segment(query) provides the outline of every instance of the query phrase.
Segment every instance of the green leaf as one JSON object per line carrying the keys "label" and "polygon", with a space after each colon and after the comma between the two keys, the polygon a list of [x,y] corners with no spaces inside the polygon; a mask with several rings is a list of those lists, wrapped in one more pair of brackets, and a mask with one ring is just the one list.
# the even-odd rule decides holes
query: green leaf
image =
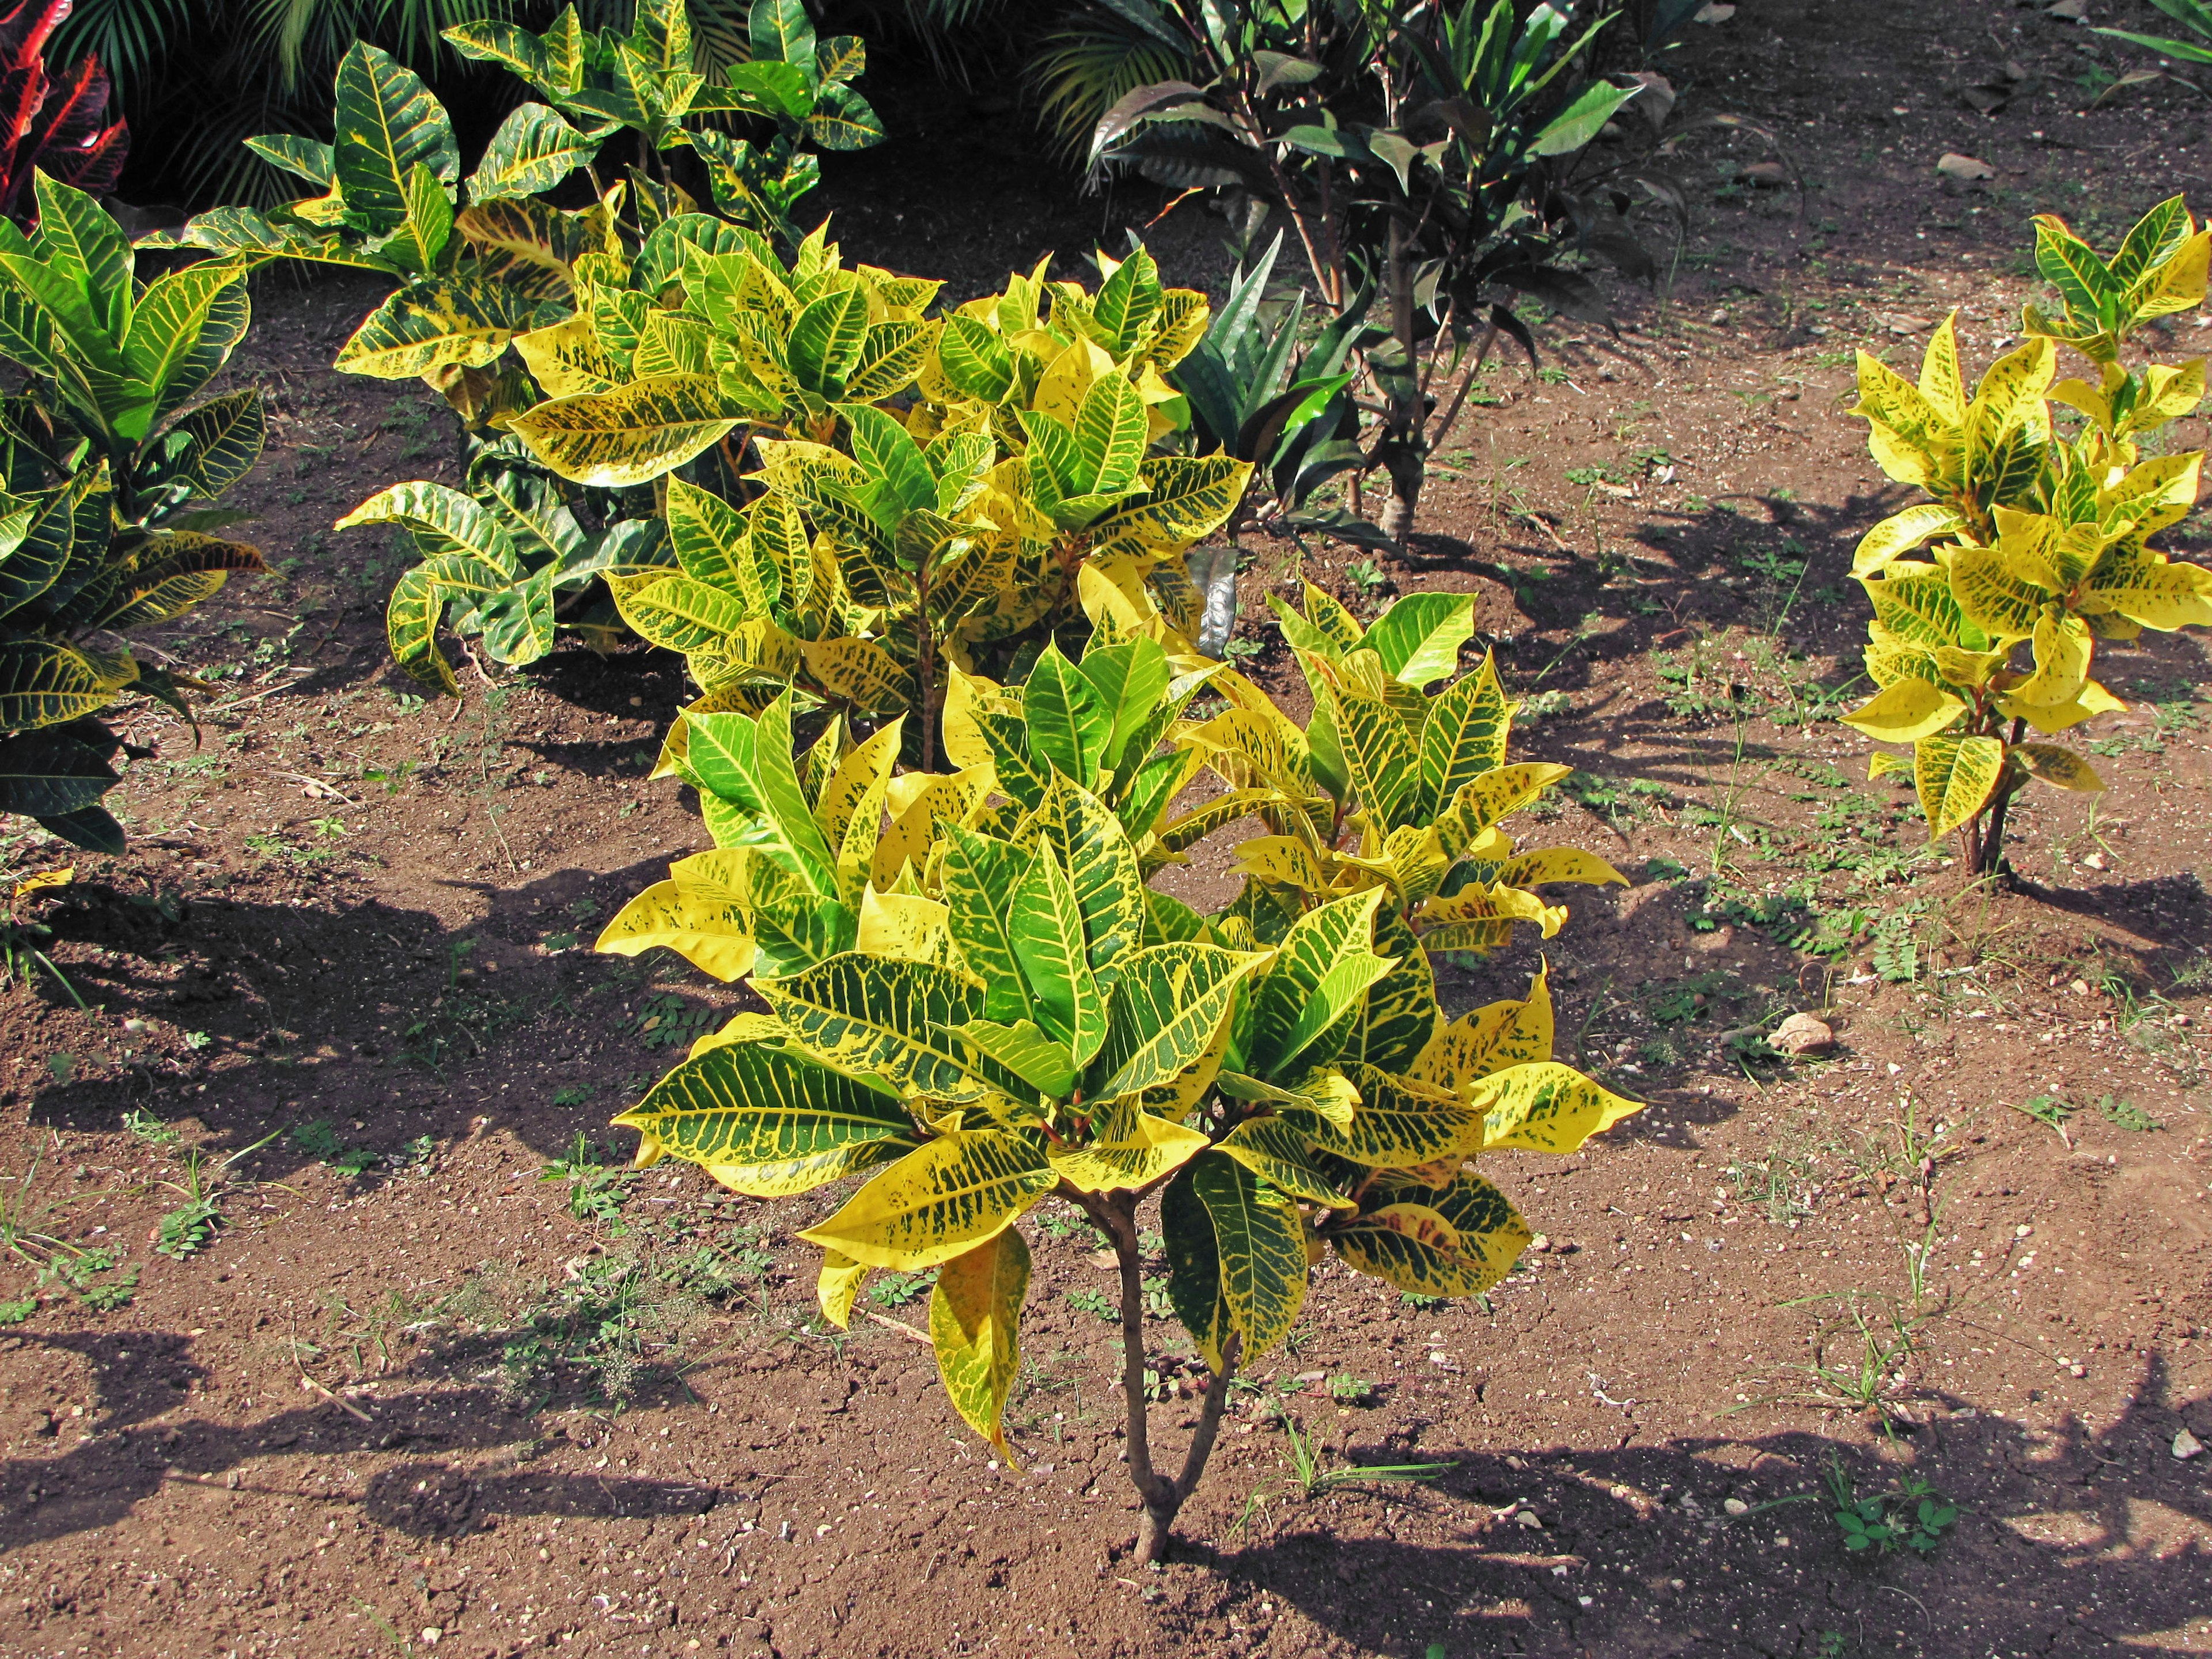
{"label": "green leaf", "polygon": [[811,72],[817,61],[817,35],[802,0],[754,0],[750,9],[748,27],[750,57],[754,61],[775,61],[794,64]]}
{"label": "green leaf", "polygon": [[118,678],[78,648],[61,641],[39,638],[0,640],[0,731],[21,732],[29,728],[59,725],[90,714],[111,702],[130,678]]}
{"label": "green leaf", "polygon": [[856,283],[828,294],[802,308],[793,325],[786,349],[791,372],[805,390],[829,402],[842,396],[845,382],[858,365],[867,332],[868,307],[866,293]]}
{"label": "green leaf", "polygon": [[468,199],[473,204],[536,196],[552,190],[596,155],[599,142],[578,131],[556,112],[543,104],[527,101],[512,111],[492,137],[478,167],[467,181]]}
{"label": "green leaf", "polygon": [[39,818],[40,827],[75,846],[94,852],[120,857],[125,849],[125,839],[120,824],[103,808],[94,805],[64,815]]}
{"label": "green leaf", "polygon": [[775,834],[760,843],[781,854],[817,894],[827,896],[836,894],[835,861],[798,780],[793,761],[791,728],[792,694],[787,690],[755,720],[734,713],[687,717],[690,766],[704,786],[761,815]]}
{"label": "green leaf", "polygon": [[669,1155],[702,1165],[726,1187],[762,1197],[798,1193],[854,1171],[855,1152],[878,1162],[888,1151],[911,1146],[914,1125],[896,1100],[861,1082],[824,1067],[798,1051],[763,1042],[741,1042],[713,1048],[678,1066],[613,1122],[642,1135],[641,1162]]}
{"label": "green leaf", "polygon": [[881,143],[887,134],[880,118],[864,97],[848,86],[832,83],[823,85],[817,94],[813,112],[805,120],[806,136],[823,150],[836,152],[862,149]]}
{"label": "green leaf", "polygon": [[91,195],[61,183],[40,171],[34,180],[40,221],[32,240],[33,249],[65,276],[79,284],[99,311],[105,332],[112,338],[122,338],[129,326],[134,301],[133,260],[129,237]]}
{"label": "green leaf", "polygon": [[217,495],[246,476],[260,456],[265,440],[265,410],[260,390],[250,387],[207,402],[177,422],[173,429],[189,438],[191,446],[185,469],[197,495],[206,498]]}
{"label": "green leaf", "polygon": [[1307,1259],[1303,1221],[1291,1195],[1257,1177],[1237,1159],[1216,1151],[1202,1154],[1190,1163],[1191,1188],[1212,1224],[1218,1255],[1221,1292],[1233,1328],[1243,1340],[1243,1358],[1247,1363],[1265,1354],[1286,1334],[1302,1307],[1307,1286]]}
{"label": "green leaf", "polygon": [[172,408],[210,376],[244,325],[245,297],[241,284],[250,270],[243,261],[210,260],[165,274],[150,285],[137,303],[123,342],[123,356],[129,373],[148,390],[155,409],[116,424],[127,435],[143,437],[155,410]]}
{"label": "green leaf", "polygon": [[668,480],[666,513],[670,538],[683,571],[694,580],[731,592],[740,602],[740,621],[769,615],[781,596],[781,568],[772,555],[755,545],[744,517],[718,496],[675,477]]}
{"label": "green leaf", "polygon": [[1195,1160],[1181,1167],[1161,1194],[1161,1225],[1169,1273],[1167,1291],[1176,1316],[1191,1334],[1209,1367],[1218,1373],[1224,1368],[1222,1346],[1232,1329],[1222,1293],[1219,1248],[1210,1213],[1193,1186]]}
{"label": "green leaf", "polygon": [[872,957],[848,951],[788,977],[755,977],[754,988],[783,1020],[795,1039],[829,1065],[852,1074],[880,1076],[895,1086],[946,1100],[974,1098],[985,1086],[970,1074],[968,1045],[949,1034],[981,1014],[981,987],[963,973],[939,964]]}
{"label": "green leaf", "polygon": [[972,1020],[956,1029],[957,1035],[1046,1097],[1056,1098],[1068,1095],[1079,1073],[1066,1046],[1048,1036],[1037,1025],[1025,1019],[1008,1026],[987,1020]]}
{"label": "green leaf", "polygon": [[1340,1157],[1375,1168],[1412,1168],[1445,1158],[1470,1157],[1482,1147],[1485,1133],[1483,1112],[1468,1106],[1457,1095],[1357,1062],[1341,1068],[1360,1097],[1350,1126],[1334,1125],[1317,1113],[1298,1115],[1298,1125],[1317,1146]]}
{"label": "green leaf", "polygon": [[1058,1177],[1027,1136],[986,1128],[939,1136],[876,1176],[830,1218],[797,1235],[872,1267],[914,1272],[951,1261],[1009,1228],[1018,1215],[1057,1184]]}
{"label": "green leaf", "polygon": [[1115,815],[1094,796],[1063,778],[1054,781],[1049,811],[1042,815],[1039,827],[1043,838],[1059,857],[1072,878],[1089,947],[1089,960],[1103,988],[1109,986],[1121,954],[1136,945],[1143,930],[1146,911],[1142,872],[1133,848]]}
{"label": "green leaf", "polygon": [[1218,1151],[1242,1164],[1255,1175],[1293,1199],[1338,1209],[1354,1209],[1355,1201],[1343,1194],[1316,1164],[1314,1150],[1305,1136],[1280,1117],[1252,1117],[1243,1121],[1218,1144]]}
{"label": "green leaf", "polygon": [[449,119],[421,77],[379,48],[357,40],[348,50],[337,69],[333,166],[348,216],[372,235],[397,230],[408,218],[407,179],[416,164],[424,164],[441,183],[451,184],[459,177],[459,155]]}
{"label": "green leaf", "polygon": [[969,830],[957,823],[949,824],[943,872],[943,896],[949,908],[948,928],[968,969],[982,980],[985,987],[984,1007],[988,1018],[1002,1024],[1033,1019],[1035,1006],[1013,944],[1009,898],[1024,874],[1030,854],[1003,841]]}
{"label": "green leaf", "polygon": [[1530,155],[1543,156],[1570,155],[1587,146],[1624,102],[1641,89],[1638,86],[1623,89],[1599,81],[1584,88],[1534,137],[1528,149]]}
{"label": "green leaf", "polygon": [[1047,848],[1033,857],[1027,872],[1009,896],[1009,930],[1016,955],[1034,997],[1039,1023],[1071,1049],[1077,1066],[1088,1064],[1107,1038],[1107,1006],[1091,969],[1082,918],[1073,884],[1058,859]]}
{"label": "green leaf", "polygon": [[1030,1276],[1030,1255],[1018,1230],[1011,1226],[943,1264],[933,1289],[929,1308],[929,1332],[945,1390],[963,1419],[1012,1464],[1013,1456],[1002,1429],[1003,1413],[1019,1372],[1018,1319]]}
{"label": "green leaf", "polygon": [[1362,643],[1377,653],[1389,673],[1402,684],[1420,688],[1454,672],[1460,649],[1474,634],[1473,594],[1418,593],[1398,599],[1367,630]]}
{"label": "green leaf", "polygon": [[62,728],[51,728],[0,738],[0,811],[36,817],[61,817],[97,803],[100,796],[119,781],[100,750]]}
{"label": "green leaf", "polygon": [[1094,646],[1086,651],[1079,669],[1111,724],[1097,752],[1100,763],[1121,772],[1146,757],[1140,754],[1125,755],[1123,750],[1138,732],[1149,728],[1168,691],[1172,675],[1164,650],[1154,641],[1141,635],[1109,647]]}
{"label": "green leaf", "polygon": [[243,142],[247,149],[272,164],[304,179],[327,193],[337,184],[332,147],[295,134],[274,133],[249,137]]}
{"label": "green leaf", "polygon": [[1113,726],[1113,714],[1102,702],[1088,679],[1060,653],[1055,643],[1048,642],[1023,690],[1023,707],[1030,753],[1040,766],[1047,764],[1073,782],[1086,787],[1094,786]]}
{"label": "green leaf", "polygon": [[1304,914],[1292,926],[1265,975],[1254,988],[1252,1030],[1245,1042],[1244,1070],[1260,1078],[1276,1079],[1394,965],[1370,950],[1376,912],[1387,893],[1377,888],[1341,897]]}
{"label": "green leaf", "polygon": [[367,500],[332,527],[338,532],[365,525],[391,523],[406,526],[426,554],[461,553],[483,561],[505,577],[514,578],[524,574],[520,554],[508,532],[483,504],[450,487],[423,480],[393,485]]}
{"label": "green leaf", "polygon": [[1148,446],[1146,410],[1135,387],[1121,374],[1103,374],[1085,392],[1072,432],[1080,467],[1069,494],[1116,495],[1132,488]]}
{"label": "green leaf", "polygon": [[1170,1084],[1204,1057],[1232,1006],[1237,987],[1267,958],[1266,953],[1241,952],[1198,942],[1142,947],[1124,954],[1109,1004],[1107,1039],[1091,1070],[1097,1084],[1085,1093],[1101,1100]]}
{"label": "green leaf", "polygon": [[1445,810],[1468,782],[1504,764],[1512,711],[1498,684],[1492,659],[1486,653],[1480,669],[1453,684],[1431,702],[1419,741],[1420,817],[1431,821]]}

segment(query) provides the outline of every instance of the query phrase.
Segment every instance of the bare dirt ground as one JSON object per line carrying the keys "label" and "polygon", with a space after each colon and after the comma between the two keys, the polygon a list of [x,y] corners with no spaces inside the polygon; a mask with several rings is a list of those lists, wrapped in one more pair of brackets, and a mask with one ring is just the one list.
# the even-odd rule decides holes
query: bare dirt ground
{"label": "bare dirt ground", "polygon": [[[1073,1211],[1041,1210],[1015,1473],[962,1431],[915,1342],[922,1285],[889,1280],[847,1337],[817,1323],[804,1227],[827,1200],[733,1200],[684,1169],[622,1176],[629,1137],[603,1127],[731,999],[678,963],[594,957],[596,927],[704,834],[675,788],[643,781],[683,684],[674,659],[565,649],[532,672],[426,707],[387,662],[380,618],[400,553],[330,522],[384,482],[455,473],[452,434],[421,395],[326,372],[370,289],[267,281],[238,368],[272,395],[277,437],[246,494],[282,576],[236,588],[161,643],[226,688],[193,732],[150,710],[129,735],[153,750],[114,797],[133,834],[120,860],[0,841],[9,879],[73,861],[76,884],[27,902],[74,996],[43,969],[0,993],[0,1201],[17,1237],[49,1233],[106,1261],[46,1282],[19,1256],[0,1272],[0,1652],[9,1656],[881,1655],[2071,1655],[2212,1651],[2212,1456],[2176,1457],[2181,1431],[2212,1443],[2212,1089],[2206,1085],[2207,658],[2188,637],[2100,657],[2131,710],[2091,728],[2104,798],[2037,796],[2016,824],[2021,892],[1971,892],[1844,727],[1864,605],[1844,580],[1852,541],[1893,500],[1844,411],[1856,345],[1907,364],[1950,307],[1977,366],[2016,328],[2030,213],[2057,210],[2106,243],[2157,198],[2204,189],[2206,100],[2168,81],[2097,94],[2142,58],[2037,9],[1970,0],[1891,6],[1747,0],[1680,54],[1685,116],[1737,114],[1762,131],[1706,129],[1680,160],[1696,221],[1666,289],[1622,291],[1623,334],[1552,326],[1545,377],[1501,369],[1453,442],[1404,561],[1257,546],[1244,592],[1250,671],[1301,696],[1261,617],[1268,586],[1303,574],[1364,607],[1419,588],[1471,588],[1524,717],[1520,752],[1578,769],[1530,839],[1600,850],[1636,885],[1586,896],[1548,951],[1566,1050],[1649,1109],[1573,1159],[1513,1158],[1492,1170],[1547,1238],[1483,1304],[1424,1306],[1326,1267],[1292,1347],[1260,1365],[1164,1571],[1130,1567],[1134,1505],[1115,1443],[1109,1279]],[[1099,205],[933,192],[915,208],[888,151],[830,177],[849,252],[967,283],[1097,234]],[[1954,1507],[1929,1550],[1847,1551],[1827,1493],[1838,1480],[1878,1515]],[[946,171],[1005,139],[957,99],[886,100]],[[1539,959],[1534,944],[1443,975],[1456,1006],[1517,992]],[[1785,1063],[1756,1040],[1799,1008],[1838,1028],[1833,1058]],[[1154,234],[1173,276],[1217,278],[1210,220]],[[1231,835],[1174,882],[1221,896]],[[1995,179],[1960,190],[1935,172],[1947,150],[1988,161]],[[1736,169],[1779,155],[1804,187],[1761,188]],[[1408,1465],[1431,1480],[1331,1479],[1352,1465]],[[1176,1389],[1175,1328],[1160,1323],[1162,1393]],[[2195,356],[2204,336],[2182,319],[2165,355]],[[2095,21],[2154,20],[2094,0]]]}

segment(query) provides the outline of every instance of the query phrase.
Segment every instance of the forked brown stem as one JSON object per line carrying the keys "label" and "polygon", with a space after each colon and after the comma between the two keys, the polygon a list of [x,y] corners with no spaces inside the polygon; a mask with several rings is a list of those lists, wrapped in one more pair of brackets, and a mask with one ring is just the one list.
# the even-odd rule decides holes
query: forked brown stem
{"label": "forked brown stem", "polygon": [[1199,1483],[1216,1440],[1228,1389],[1238,1359],[1239,1340],[1233,1334],[1224,1345],[1222,1366],[1210,1376],[1199,1422],[1179,1476],[1170,1480],[1156,1471],[1152,1457],[1145,1380],[1146,1358],[1141,1258],[1136,1222],[1137,1194],[1125,1192],[1103,1196],[1079,1193],[1064,1185],[1060,1193],[1079,1204],[1107,1233],[1113,1244],[1120,1273],[1127,1459],[1131,1477],[1145,1506],[1134,1556],[1139,1564],[1152,1565],[1165,1559],[1177,1515]]}

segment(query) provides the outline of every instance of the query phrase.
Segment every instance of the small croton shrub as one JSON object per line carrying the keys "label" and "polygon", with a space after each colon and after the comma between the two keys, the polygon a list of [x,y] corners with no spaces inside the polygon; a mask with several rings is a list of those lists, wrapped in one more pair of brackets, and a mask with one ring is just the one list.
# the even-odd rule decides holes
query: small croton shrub
{"label": "small croton shrub", "polygon": [[[900,769],[905,714],[859,737],[842,708],[787,688],[759,711],[695,708],[678,717],[661,765],[698,787],[714,848],[683,860],[611,923],[599,948],[630,953],[665,945],[721,980],[747,979],[760,1004],[708,1037],[617,1122],[641,1134],[640,1164],[686,1158],[736,1192],[775,1198],[853,1179],[849,1197],[801,1236],[822,1247],[821,1311],[842,1327],[870,1273],[937,1270],[927,1328],[954,1407],[1003,1456],[1032,1257],[1022,1217],[1051,1194],[1081,1206],[1119,1257],[1129,1469],[1145,1506],[1140,1555],[1157,1559],[1207,1459],[1232,1374],[1278,1346],[1304,1307],[1310,1269],[1325,1256],[1421,1296],[1473,1297],[1507,1273],[1532,1235],[1477,1160],[1517,1148],[1564,1154],[1638,1108],[1553,1058],[1553,1013],[1542,973],[1522,996],[1445,1018],[1427,952],[1493,949],[1523,920],[1553,933],[1565,915],[1528,890],[1548,880],[1619,880],[1599,860],[1561,850],[1516,855],[1497,823],[1562,769],[1505,763],[1510,708],[1489,663],[1436,692],[1472,632],[1466,599],[1407,599],[1365,631],[1316,593],[1283,622],[1321,702],[1303,730],[1248,679],[1197,654],[1142,592],[1085,574],[1090,638],[1076,659],[1048,643],[1018,687],[956,672],[942,721],[950,772]],[[1170,1304],[1210,1373],[1200,1422],[1177,1474],[1157,1464],[1147,1431],[1140,1207],[1157,1200]],[[1270,830],[1243,847],[1243,890],[1223,911],[1202,916],[1147,881],[1206,833],[1250,816]],[[1182,787],[1209,767],[1228,788],[1178,814]]]}
{"label": "small croton shrub", "polygon": [[[2179,196],[2152,208],[2106,259],[2051,215],[2037,217],[2036,267],[2061,298],[2059,315],[2026,307],[2023,344],[1991,365],[1970,397],[1961,377],[1954,313],[1935,332],[1915,386],[1862,351],[1856,413],[1869,420],[1872,453],[1886,473],[1931,498],[1881,521],[1858,544],[1852,570],[1875,605],[1864,664],[1879,692],[1844,720],[1875,738],[1913,745],[1910,762],[1883,751],[1872,757],[1872,775],[1910,769],[1934,840],[1957,830],[1970,872],[1999,873],[2008,805],[2030,778],[2062,789],[2098,792],[2104,784],[2081,755],[2049,739],[2124,704],[2091,676],[2097,644],[2212,623],[2212,568],[2171,560],[2148,541],[2186,516],[2197,501],[2202,453],[2156,453],[2156,433],[2203,402],[2206,361],[2126,367],[2120,352],[2143,325],[2198,307],[2205,295],[2212,229],[2199,229]],[[2096,378],[2054,380],[2060,344],[2087,358]],[[2081,417],[2071,436],[2053,428],[2054,401]]]}

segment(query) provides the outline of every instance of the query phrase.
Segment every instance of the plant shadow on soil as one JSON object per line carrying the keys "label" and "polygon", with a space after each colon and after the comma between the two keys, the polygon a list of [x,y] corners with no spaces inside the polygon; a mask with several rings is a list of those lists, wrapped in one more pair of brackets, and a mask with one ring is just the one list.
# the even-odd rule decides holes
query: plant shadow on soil
{"label": "plant shadow on soil", "polygon": [[[2049,1628],[2018,1596],[1949,1600],[1939,1621],[1914,1590],[1933,1594],[1948,1553],[1996,1557],[1990,1577],[2041,1587],[2060,1603],[2099,1607],[2094,1633],[2112,1640],[2170,1629],[2202,1555],[2136,1547],[2147,1500],[2212,1522],[2212,1498],[2164,1450],[2183,1418],[2162,1356],[2153,1354],[2123,1413],[2100,1431],[2069,1419],[2027,1457],[2028,1425],[1997,1414],[1936,1415],[1911,1430],[1916,1467],[1960,1508],[1960,1520],[1930,1561],[1863,1556],[1839,1585],[1832,1577],[1841,1551],[1823,1503],[1774,1506],[1706,1524],[1702,1551],[1651,1523],[1652,1494],[1711,1488],[1714,1454],[1749,1455],[1743,1474],[1818,1492],[1820,1474],[1838,1457],[1861,1493],[1880,1490],[1899,1472],[1862,1446],[1797,1430],[1754,1438],[1682,1437],[1649,1446],[1542,1449],[1521,1456],[1423,1445],[1418,1456],[1449,1468],[1432,1492],[1471,1508],[1486,1531],[1486,1509],[1544,1486],[1543,1528],[1452,1548],[1349,1537],[1291,1519],[1269,1540],[1240,1549],[1184,1539],[1174,1560],[1279,1596],[1364,1651],[1392,1653],[1414,1599],[1451,1611],[1474,1651],[1503,1651],[1555,1599],[1581,1643],[1635,1641],[1639,1618],[1600,1598],[1616,1583],[1694,1618],[1693,1603],[1719,1579],[1674,1590],[1668,1577],[1702,1555],[1707,1571],[1779,1578],[1784,1568],[1830,1579],[1829,1600],[1804,1612],[1799,1629],[1746,1633],[1757,1652],[1803,1652],[1840,1620],[1901,1620],[1885,1592],[1917,1607],[1924,1639],[1970,1620],[1976,1651],[2011,1651]],[[351,1456],[409,1447],[422,1454],[356,1486],[349,1472],[316,1489],[271,1488],[426,1542],[552,1516],[604,1519],[687,1516],[757,1500],[769,1476],[749,1492],[705,1482],[533,1473],[528,1462],[546,1447],[531,1419],[481,1386],[380,1396],[368,1424],[320,1400],[232,1427],[197,1420],[157,1428],[153,1422],[202,1376],[185,1336],[140,1330],[21,1338],[79,1354],[97,1379],[96,1409],[112,1416],[98,1437],[59,1456],[0,1462],[0,1490],[25,1498],[27,1480],[58,1491],[56,1501],[11,1503],[0,1516],[0,1553],[114,1525],[167,1482],[252,1489],[257,1458],[315,1453],[340,1471]],[[1346,1447],[1348,1462],[1403,1462],[1407,1446]],[[464,1470],[457,1455],[503,1451],[510,1461]],[[1593,1577],[1611,1556],[1636,1576]],[[1769,1543],[1776,1533],[1796,1534],[1794,1547]]]}
{"label": "plant shadow on soil", "polygon": [[[1836,1458],[1860,1494],[1880,1491],[1901,1472],[1860,1446],[1796,1430],[1752,1438],[1681,1438],[1620,1449],[1551,1448],[1521,1457],[1422,1444],[1419,1460],[1452,1465],[1435,1489],[1471,1505],[1509,1504],[1543,1475],[1556,1480],[1540,1532],[1504,1531],[1526,1549],[1417,1546],[1303,1527],[1250,1548],[1182,1545],[1181,1555],[1280,1596],[1364,1651],[1400,1652],[1407,1608],[1428,1597],[1437,1610],[1457,1608],[1469,1652],[1518,1651],[1513,1603],[1563,1602],[1582,1651],[1625,1651],[1611,1643],[1636,1641],[1632,1614],[1582,1599],[1616,1586],[1686,1603],[1702,1587],[1675,1588],[1654,1571],[1686,1573],[1697,1559],[1735,1558],[1723,1571],[1777,1577],[1784,1567],[1861,1595],[1808,1607],[1797,1628],[1745,1632],[1745,1651],[1812,1654],[1820,1634],[1856,1616],[1855,1642],[1869,1638],[1871,1617],[1893,1630],[1908,1602],[1924,1627],[1902,1633],[1942,1643],[1943,1624],[1979,1653],[2023,1652],[2048,1640],[2050,1606],[2098,1607],[2094,1633],[2112,1640],[2167,1631],[2204,1601],[2185,1589],[2205,1557],[2195,1544],[2177,1554],[2141,1544],[2146,1499],[2212,1522],[2212,1495],[2166,1451],[2193,1401],[2173,1400],[2165,1357],[2152,1353],[2124,1412],[2102,1431],[2072,1418],[2048,1433],[2033,1462],[2021,1454],[2028,1426],[1992,1413],[1945,1417],[1966,1403],[1938,1394],[1938,1415],[1910,1429],[1917,1468],[1960,1510],[1957,1528],[1924,1564],[1908,1556],[1861,1555],[1840,1585],[1833,1578],[1836,1559],[1845,1556],[1819,1478]],[[1711,1487],[1716,1452],[1742,1459],[1743,1469],[1814,1491],[1815,1502],[1783,1504],[1708,1522],[1709,1548],[1685,1550],[1682,1539],[1635,1535],[1650,1522],[1648,1493]],[[2045,1605],[1994,1594],[1951,1601],[1940,1622],[1912,1590],[1936,1595],[1948,1553],[1997,1557],[1990,1577],[2043,1589]],[[1395,1443],[1346,1451],[1349,1462],[1405,1462],[1409,1449]],[[1611,1580],[1586,1571],[1602,1555],[1621,1560],[1625,1574]],[[2068,1541],[2038,1536],[2016,1523],[2029,1518]],[[2116,1474],[2120,1465],[2156,1471],[2150,1478]],[[1570,1561],[1578,1569],[1570,1580],[1553,1570]],[[1880,1603],[1875,1591],[1904,1598],[1903,1603]]]}
{"label": "plant shadow on soil", "polygon": [[[106,1074],[43,1083],[28,1110],[33,1127],[112,1133],[133,1109],[165,1120],[200,1119],[208,1152],[223,1158],[281,1132],[239,1166],[242,1179],[283,1182],[314,1164],[286,1130],[333,1119],[341,1140],[388,1157],[422,1135],[445,1145],[467,1137],[487,1112],[537,1153],[550,1156],[571,1146],[580,1127],[595,1137],[615,1111],[614,1091],[680,1059],[680,1049],[647,1050],[615,1006],[655,985],[705,993],[710,983],[671,958],[639,967],[585,949],[599,923],[661,875],[665,860],[656,857],[605,872],[566,868],[516,887],[455,881],[483,896],[483,919],[453,929],[429,913],[380,902],[249,903],[222,897],[137,895],[99,881],[77,884],[41,918],[57,941],[99,949],[99,962],[70,961],[65,970],[78,995],[119,1019],[154,1015],[196,1027],[204,1047],[191,1064],[122,1062]],[[35,994],[51,1010],[71,1006],[68,992],[40,971]],[[552,956],[532,949],[554,927],[569,928],[577,943]],[[595,1103],[581,1109],[550,1104],[557,1090],[580,1085]],[[736,994],[715,987],[710,1000],[721,1017],[737,1012]]]}

